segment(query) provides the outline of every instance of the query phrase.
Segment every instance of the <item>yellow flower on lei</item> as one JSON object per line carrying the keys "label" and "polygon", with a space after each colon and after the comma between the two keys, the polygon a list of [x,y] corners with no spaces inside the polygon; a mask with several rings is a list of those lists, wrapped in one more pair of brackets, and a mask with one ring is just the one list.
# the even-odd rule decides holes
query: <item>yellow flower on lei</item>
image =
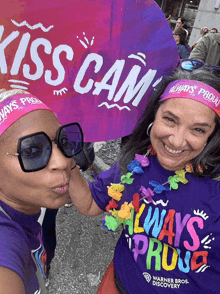
{"label": "yellow flower on lei", "polygon": [[123,184],[119,184],[111,183],[111,185],[112,189],[118,192],[120,192],[124,191],[125,187]]}
{"label": "yellow flower on lei", "polygon": [[108,186],[107,185],[108,191],[108,195],[117,201],[121,201],[120,200],[122,196],[122,193],[119,192],[114,190],[112,187]]}
{"label": "yellow flower on lei", "polygon": [[188,181],[185,177],[185,171],[183,170],[179,171],[175,171],[176,175],[178,176],[178,180],[184,184],[188,183]]}

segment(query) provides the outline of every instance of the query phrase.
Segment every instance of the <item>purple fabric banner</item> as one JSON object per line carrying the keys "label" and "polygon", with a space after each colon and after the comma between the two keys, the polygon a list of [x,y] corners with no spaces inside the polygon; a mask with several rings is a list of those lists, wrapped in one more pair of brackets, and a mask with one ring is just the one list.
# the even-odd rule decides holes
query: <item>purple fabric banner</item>
{"label": "purple fabric banner", "polygon": [[165,75],[174,69],[178,61],[178,51],[170,28],[163,13],[153,0],[96,0],[76,1],[58,0],[49,1],[13,0],[5,3],[0,12],[0,77],[1,88],[10,89],[19,87],[28,91],[36,96],[56,112],[62,124],[76,121],[80,123],[85,135],[85,141],[91,142],[114,139],[130,134],[133,128],[140,117],[155,86],[161,79]]}

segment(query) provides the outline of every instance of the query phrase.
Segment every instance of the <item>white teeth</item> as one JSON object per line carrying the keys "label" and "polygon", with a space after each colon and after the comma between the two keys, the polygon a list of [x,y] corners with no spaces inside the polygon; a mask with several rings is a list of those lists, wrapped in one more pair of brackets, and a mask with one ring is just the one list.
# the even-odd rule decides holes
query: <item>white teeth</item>
{"label": "white teeth", "polygon": [[174,150],[170,148],[166,145],[164,144],[165,149],[170,153],[174,154],[178,154],[183,152],[183,150]]}

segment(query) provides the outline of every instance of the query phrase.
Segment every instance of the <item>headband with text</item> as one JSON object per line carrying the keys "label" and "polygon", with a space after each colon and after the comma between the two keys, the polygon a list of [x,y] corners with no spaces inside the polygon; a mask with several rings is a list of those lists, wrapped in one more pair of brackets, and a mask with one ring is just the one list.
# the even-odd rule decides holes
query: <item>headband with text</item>
{"label": "headband with text", "polygon": [[50,110],[50,108],[48,107],[36,97],[30,94],[18,94],[13,96],[12,96],[2,101],[0,101],[0,135],[1,135],[17,120],[26,114],[33,111],[41,109]]}
{"label": "headband with text", "polygon": [[220,93],[212,87],[202,82],[197,81],[193,80],[176,80],[178,81],[171,82],[166,88],[161,97],[160,101],[162,101],[166,100],[170,98],[186,98],[195,100],[204,104],[211,108],[213,110],[220,116]]}

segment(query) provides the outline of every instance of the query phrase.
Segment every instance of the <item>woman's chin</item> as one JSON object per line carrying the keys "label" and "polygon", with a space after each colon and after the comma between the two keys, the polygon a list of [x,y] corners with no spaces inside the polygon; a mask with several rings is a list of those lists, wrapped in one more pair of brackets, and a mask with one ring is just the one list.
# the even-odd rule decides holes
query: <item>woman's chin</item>
{"label": "woman's chin", "polygon": [[53,209],[57,209],[65,205],[67,202],[69,198],[69,192],[66,193],[60,197],[54,200],[49,203],[48,203],[46,208]]}
{"label": "woman's chin", "polygon": [[174,171],[181,170],[185,168],[185,163],[181,161],[179,161],[172,159],[165,158],[164,160],[163,156],[161,159],[160,156],[158,156],[158,161],[163,168],[170,171]]}

